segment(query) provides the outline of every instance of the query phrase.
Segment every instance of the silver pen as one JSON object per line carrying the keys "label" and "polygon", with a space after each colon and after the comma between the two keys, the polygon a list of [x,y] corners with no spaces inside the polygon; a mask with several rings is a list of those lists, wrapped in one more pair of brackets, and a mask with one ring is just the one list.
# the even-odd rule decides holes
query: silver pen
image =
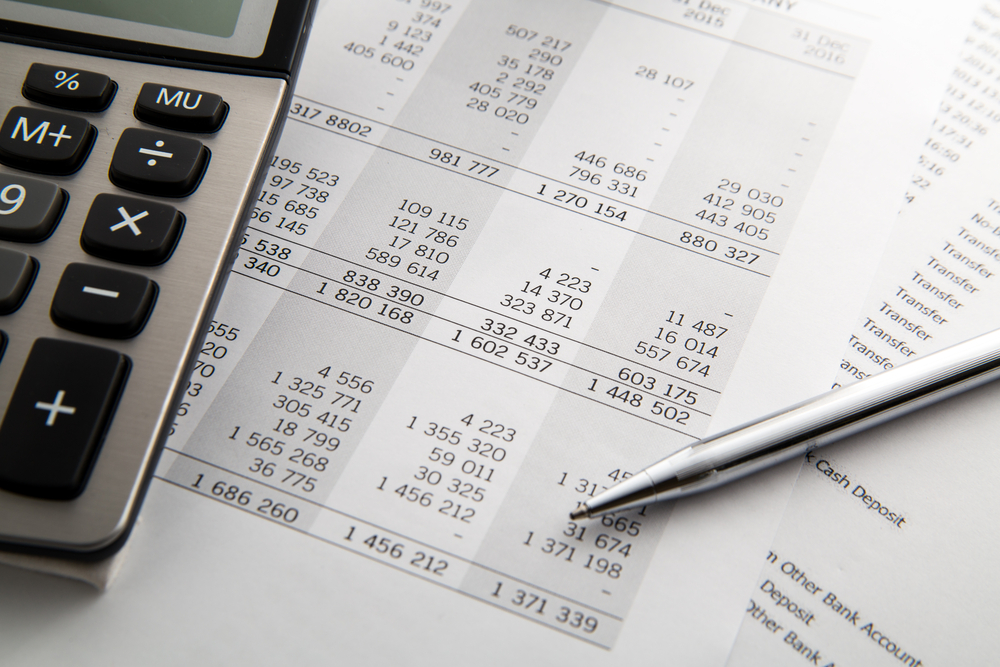
{"label": "silver pen", "polygon": [[996,330],[827,393],[756,421],[724,432],[686,447],[583,503],[570,516],[575,520],[678,498],[714,488],[790,459],[1000,377],[1000,330]]}

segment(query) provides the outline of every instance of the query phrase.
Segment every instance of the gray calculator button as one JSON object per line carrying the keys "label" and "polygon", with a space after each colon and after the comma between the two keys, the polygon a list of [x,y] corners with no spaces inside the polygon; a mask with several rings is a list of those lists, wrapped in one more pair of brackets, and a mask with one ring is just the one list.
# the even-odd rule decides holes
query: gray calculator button
{"label": "gray calculator button", "polygon": [[68,196],[60,187],[53,183],[23,176],[7,174],[0,174],[0,239],[18,242],[35,242],[42,241],[50,235],[62,215]]}
{"label": "gray calculator button", "polygon": [[14,312],[19,308],[32,284],[36,271],[36,262],[29,255],[13,250],[0,248],[0,315],[4,315]]}

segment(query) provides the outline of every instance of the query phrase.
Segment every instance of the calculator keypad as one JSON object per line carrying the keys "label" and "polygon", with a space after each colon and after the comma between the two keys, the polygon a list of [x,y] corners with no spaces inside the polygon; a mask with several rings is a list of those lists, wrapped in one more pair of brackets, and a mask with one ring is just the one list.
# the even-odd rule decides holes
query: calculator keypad
{"label": "calculator keypad", "polygon": [[[0,236],[0,548],[29,548],[53,555],[91,557],[114,550],[127,535],[173,420],[186,373],[198,353],[210,306],[217,299],[223,277],[238,249],[240,217],[278,123],[288,87],[286,80],[113,59],[0,42]],[[67,93],[93,92],[112,93],[105,109],[88,106]],[[161,120],[137,112],[139,98],[149,89]],[[230,109],[224,99],[239,100]]]}
{"label": "calculator keypad", "polygon": [[[83,492],[87,474],[98,451],[111,410],[123,388],[129,358],[106,348],[41,338],[35,342],[6,411],[0,434],[0,488],[42,498],[71,499]],[[75,261],[65,266],[50,305],[51,322],[66,330],[105,339],[126,339],[139,335],[149,318],[160,290],[157,283],[144,275]],[[102,192],[93,199],[80,235],[80,245],[88,254],[119,263],[147,266],[163,264],[173,252],[184,226],[184,214],[169,204]],[[126,128],[121,132],[107,173],[110,183],[152,196],[187,197],[199,186],[211,154],[201,141],[153,130]],[[56,175],[74,173],[87,158],[98,132],[86,119],[32,107],[17,106],[10,109],[0,130],[0,162],[20,169]],[[17,175],[0,174],[0,239],[18,242],[41,242],[50,236],[63,214],[69,195],[55,183]],[[84,111],[107,108],[118,85],[105,74],[33,63],[21,88],[24,97],[47,105]],[[217,130],[229,109],[219,95],[145,83],[134,108],[158,124],[201,131]],[[37,273],[38,262],[26,253],[0,247],[0,314],[10,314],[21,306]]]}

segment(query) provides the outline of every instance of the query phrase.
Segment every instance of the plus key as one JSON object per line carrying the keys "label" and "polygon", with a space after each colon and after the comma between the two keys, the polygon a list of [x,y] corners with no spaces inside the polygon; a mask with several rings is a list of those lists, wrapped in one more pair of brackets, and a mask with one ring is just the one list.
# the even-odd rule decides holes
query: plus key
{"label": "plus key", "polygon": [[112,415],[120,397],[130,366],[128,357],[109,349],[63,340],[42,338],[35,341],[21,374],[0,428],[0,488],[20,494],[52,499],[71,499],[83,492],[105,436]]}

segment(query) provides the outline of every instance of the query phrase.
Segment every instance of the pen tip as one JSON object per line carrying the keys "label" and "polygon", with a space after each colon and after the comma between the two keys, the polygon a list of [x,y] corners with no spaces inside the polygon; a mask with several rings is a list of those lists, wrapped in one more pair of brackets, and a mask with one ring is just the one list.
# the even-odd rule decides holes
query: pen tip
{"label": "pen tip", "polygon": [[589,518],[589,512],[585,505],[577,509],[570,513],[570,518],[573,520],[578,520],[584,518]]}

